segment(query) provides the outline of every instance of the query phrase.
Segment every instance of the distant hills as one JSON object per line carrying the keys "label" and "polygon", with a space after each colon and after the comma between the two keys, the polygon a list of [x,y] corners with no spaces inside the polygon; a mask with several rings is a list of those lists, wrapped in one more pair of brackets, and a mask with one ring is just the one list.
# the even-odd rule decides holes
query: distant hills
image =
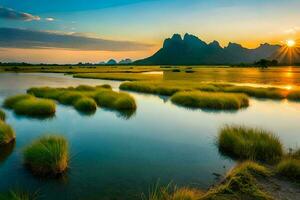
{"label": "distant hills", "polygon": [[133,64],[142,65],[188,65],[211,64],[234,64],[249,63],[253,63],[261,59],[272,59],[276,53],[281,47],[280,45],[261,44],[258,48],[252,49],[244,48],[239,44],[233,43],[229,43],[227,47],[221,47],[218,41],[214,41],[208,44],[197,37],[189,34],[185,34],[183,38],[178,34],[174,34],[172,38],[169,38],[165,40],[162,48],[157,52],[153,55],[147,58],[135,61]]}

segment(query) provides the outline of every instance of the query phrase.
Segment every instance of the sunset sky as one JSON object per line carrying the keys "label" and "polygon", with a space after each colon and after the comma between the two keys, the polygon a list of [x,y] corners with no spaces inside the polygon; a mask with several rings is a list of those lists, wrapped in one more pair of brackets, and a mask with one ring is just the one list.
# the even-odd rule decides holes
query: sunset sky
{"label": "sunset sky", "polygon": [[160,48],[164,39],[171,36],[175,33],[183,34],[187,32],[195,35],[206,42],[217,40],[224,46],[231,42],[239,43],[248,48],[254,48],[265,42],[279,44],[288,39],[295,40],[300,37],[300,0],[294,0],[252,0],[245,1],[239,0],[116,0],[1,0],[0,5],[0,62],[10,62],[61,63],[91,62],[95,63],[113,58],[119,60],[125,58],[137,59],[149,56]]}

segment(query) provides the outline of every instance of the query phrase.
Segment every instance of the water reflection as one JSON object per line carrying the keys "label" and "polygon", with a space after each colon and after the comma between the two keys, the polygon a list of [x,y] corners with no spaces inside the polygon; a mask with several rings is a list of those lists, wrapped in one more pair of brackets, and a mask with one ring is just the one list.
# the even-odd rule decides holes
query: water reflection
{"label": "water reflection", "polygon": [[15,147],[16,143],[15,141],[14,141],[10,143],[5,145],[1,145],[0,148],[0,165],[2,165],[13,151]]}

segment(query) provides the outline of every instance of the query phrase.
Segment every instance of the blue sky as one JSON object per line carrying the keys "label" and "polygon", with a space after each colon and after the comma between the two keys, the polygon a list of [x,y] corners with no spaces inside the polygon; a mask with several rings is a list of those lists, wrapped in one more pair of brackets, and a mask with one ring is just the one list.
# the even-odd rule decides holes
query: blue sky
{"label": "blue sky", "polygon": [[[12,42],[13,38],[0,42],[1,53],[0,60],[5,61],[19,61],[25,57],[17,56],[16,52],[25,54],[27,61],[38,62],[50,62],[46,59],[61,63],[66,62],[89,61],[94,62],[108,59],[112,57],[119,59],[127,57],[136,59],[148,56],[157,50],[161,45],[164,39],[175,33],[183,34],[187,32],[195,35],[207,42],[218,40],[224,47],[230,42],[240,43],[246,47],[253,48],[262,43],[280,43],[286,39],[297,39],[300,31],[300,11],[300,1],[296,0],[283,1],[275,0],[260,1],[256,0],[249,1],[237,0],[114,0],[3,0],[0,4],[0,33],[5,36],[7,29],[17,35],[18,29],[27,29],[27,35],[35,31],[38,39],[53,34],[56,39],[58,34],[67,35],[79,43],[73,46],[69,43],[64,46],[56,43],[49,43],[49,39],[42,41],[33,41],[33,44],[44,42],[44,49],[30,45],[24,49],[24,43]],[[99,51],[96,46],[89,43],[91,37],[97,40]],[[64,59],[59,56],[63,51],[69,55],[69,60]],[[108,48],[110,41],[114,48]],[[85,47],[90,44],[93,48]],[[125,43],[129,48],[124,48]],[[53,57],[49,56],[50,51]],[[26,57],[30,56],[31,60]]]}

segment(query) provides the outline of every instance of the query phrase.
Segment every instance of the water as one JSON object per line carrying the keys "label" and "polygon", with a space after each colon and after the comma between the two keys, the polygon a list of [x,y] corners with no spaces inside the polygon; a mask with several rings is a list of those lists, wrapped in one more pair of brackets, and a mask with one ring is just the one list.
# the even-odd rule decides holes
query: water
{"label": "water", "polygon": [[[235,163],[231,160],[221,156],[216,148],[215,141],[218,130],[221,126],[227,123],[243,124],[265,128],[275,132],[282,140],[286,148],[300,146],[299,122],[300,110],[300,104],[295,102],[251,99],[249,108],[236,112],[207,112],[199,110],[188,110],[174,105],[165,98],[156,96],[131,93],[135,97],[138,107],[137,111],[131,118],[126,119],[115,112],[100,109],[92,116],[83,116],[71,107],[58,105],[55,119],[42,121],[14,115],[11,111],[5,110],[7,114],[7,122],[16,130],[17,140],[15,146],[5,151],[0,149],[0,190],[5,191],[12,188],[22,188],[32,191],[40,191],[42,199],[50,200],[77,199],[93,200],[98,199],[140,199],[142,192],[147,193],[149,187],[157,182],[166,183],[171,181],[180,186],[187,185],[200,188],[207,188],[216,181],[213,173],[225,174]],[[22,149],[32,141],[42,135],[54,133],[64,135],[70,143],[71,160],[70,169],[65,177],[59,180],[43,179],[34,176],[22,166]],[[0,103],[6,96],[24,92],[28,87],[37,86],[74,86],[80,84],[98,85],[103,84],[111,84],[116,90],[121,82],[99,80],[77,79],[59,74],[0,74]]]}

